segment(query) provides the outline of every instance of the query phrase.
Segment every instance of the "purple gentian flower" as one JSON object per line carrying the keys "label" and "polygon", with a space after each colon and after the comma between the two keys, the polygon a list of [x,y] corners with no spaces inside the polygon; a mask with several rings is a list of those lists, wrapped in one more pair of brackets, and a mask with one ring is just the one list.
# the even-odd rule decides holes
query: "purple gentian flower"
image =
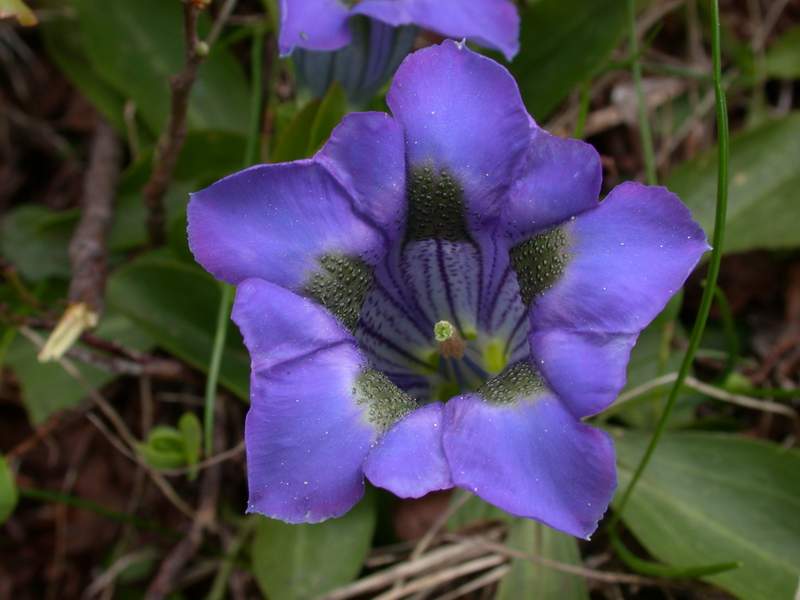
{"label": "purple gentian flower", "polygon": [[300,82],[316,96],[323,96],[333,80],[345,89],[350,100],[357,105],[366,104],[388,80],[402,60],[412,49],[418,26],[448,37],[473,40],[483,46],[499,50],[510,60],[518,51],[519,17],[512,0],[282,0],[279,45],[282,56],[292,53],[296,74]]}
{"label": "purple gentian flower", "polygon": [[638,335],[677,291],[708,247],[704,234],[679,199],[664,188],[631,183],[618,186],[600,203],[601,169],[598,153],[587,143],[555,137],[540,129],[527,113],[514,80],[502,66],[451,41],[410,54],[398,70],[387,98],[392,113],[355,113],[347,116],[313,159],[251,167],[193,195],[189,208],[189,241],[196,259],[215,276],[238,287],[233,314],[252,357],[251,407],[245,424],[251,511],[291,522],[316,522],[345,513],[362,497],[365,478],[403,498],[458,485],[513,514],[536,519],[575,536],[589,537],[606,510],[616,485],[614,448],[608,435],[580,421],[608,407],[625,383],[626,365]]}
{"label": "purple gentian flower", "polygon": [[512,0],[281,0],[281,22],[279,44],[281,55],[288,55],[295,47],[318,51],[331,51],[339,49],[351,43],[352,35],[348,22],[351,17],[363,16],[393,27],[416,25],[447,37],[471,39],[484,46],[501,51],[509,61],[518,51],[519,16]]}

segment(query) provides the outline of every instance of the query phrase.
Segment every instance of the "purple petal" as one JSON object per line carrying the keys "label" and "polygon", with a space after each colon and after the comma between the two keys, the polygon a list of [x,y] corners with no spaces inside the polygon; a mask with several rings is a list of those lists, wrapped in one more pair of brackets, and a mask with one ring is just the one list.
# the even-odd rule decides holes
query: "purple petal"
{"label": "purple petal", "polygon": [[301,297],[281,287],[259,279],[247,279],[238,286],[232,316],[241,332],[255,370],[268,370],[286,362],[302,358],[321,348],[344,343],[354,343],[352,336],[332,315],[310,300]]}
{"label": "purple petal", "polygon": [[576,416],[580,417],[600,412],[612,402],[626,383],[627,367],[632,349],[636,342],[638,334],[581,332],[564,329],[550,329],[533,332],[528,338],[537,367],[543,374],[553,388],[558,390],[561,396]]}
{"label": "purple petal", "polygon": [[363,219],[375,223],[393,238],[397,236],[401,226],[405,209],[406,177],[403,132],[398,123],[386,113],[354,113],[347,115],[333,131],[329,140],[315,158],[324,164],[349,193],[354,200],[353,204]]}
{"label": "purple petal", "polygon": [[290,522],[316,522],[344,514],[361,498],[364,489],[362,465],[377,432],[365,419],[364,408],[355,401],[353,391],[355,383],[366,364],[349,336],[333,318],[315,304],[280,287],[264,281],[250,279],[239,287],[233,313],[252,355],[251,407],[247,415],[245,433],[249,490],[248,510]]}
{"label": "purple petal", "polygon": [[473,492],[487,501],[514,515],[539,520],[554,528],[582,538],[589,538],[606,510],[616,486],[615,460],[613,444],[609,436],[576,420],[557,399],[548,394],[521,400],[513,404],[494,405],[488,403],[476,393],[453,398],[445,405],[443,443],[454,483]]}
{"label": "purple petal", "polygon": [[[569,243],[567,250],[571,257],[560,280],[536,300],[531,308],[532,352],[537,365],[556,394],[565,401],[577,417],[595,413],[611,403],[624,384],[624,371],[632,344],[639,332],[651,322],[683,284],[703,254],[709,249],[704,232],[692,219],[688,210],[675,195],[663,188],[627,183],[616,187],[597,208],[580,215],[564,227]],[[552,331],[570,332],[566,334],[548,334]]]}
{"label": "purple petal", "polygon": [[505,201],[515,173],[527,149],[532,125],[512,76],[499,64],[452,41],[446,41],[440,45],[423,49],[409,56],[398,69],[387,97],[388,104],[405,131],[406,151],[410,169],[429,167],[435,172],[445,170],[462,188],[470,223],[495,217]]}
{"label": "purple petal", "polygon": [[367,223],[356,214],[353,201],[345,189],[322,164],[306,160],[293,163],[255,166],[225,178],[192,196],[188,209],[188,231],[189,243],[196,260],[216,277],[233,284],[252,277],[260,278],[295,290],[300,289],[319,268],[319,258],[326,253],[361,258],[373,265],[383,253],[385,242],[374,226]]}
{"label": "purple petal", "polygon": [[510,233],[516,242],[597,206],[602,180],[602,169],[599,156],[593,146],[579,140],[561,138],[550,134],[538,127],[534,127],[525,163],[521,171],[522,175],[515,183],[511,191],[507,205],[503,209],[503,220],[506,231]]}
{"label": "purple petal", "polygon": [[364,466],[366,476],[374,485],[384,488],[403,498],[418,498],[432,491],[446,489],[452,487],[449,470],[442,447],[442,404],[434,402],[409,414],[386,433],[371,451]]}
{"label": "purple petal", "polygon": [[513,2],[505,0],[364,0],[352,10],[357,14],[363,14],[395,26],[401,25],[414,24],[444,36],[459,39],[467,38],[487,47],[500,50],[509,61],[515,56],[519,49],[519,16]]}
{"label": "purple petal", "polygon": [[420,299],[433,318],[428,325],[429,337],[435,321],[444,319],[453,323],[461,332],[477,330],[478,304],[481,291],[480,270],[481,257],[478,248],[468,243],[434,239],[410,242],[405,246],[402,259],[402,269],[409,289],[414,296]]}
{"label": "purple petal", "polygon": [[349,10],[338,0],[281,0],[281,21],[279,41],[280,52],[282,56],[289,54],[295,46],[312,50],[328,51],[338,49],[350,43],[351,33],[348,24]]}

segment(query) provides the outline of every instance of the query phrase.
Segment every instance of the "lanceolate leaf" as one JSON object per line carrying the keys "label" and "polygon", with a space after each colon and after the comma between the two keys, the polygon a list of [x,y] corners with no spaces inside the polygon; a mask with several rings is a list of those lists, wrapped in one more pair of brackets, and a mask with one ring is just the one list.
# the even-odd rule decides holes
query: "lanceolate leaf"
{"label": "lanceolate leaf", "polygon": [[369,551],[376,521],[376,505],[374,495],[368,493],[358,505],[343,517],[311,525],[293,525],[261,517],[252,545],[252,570],[263,593],[271,600],[309,600],[321,597],[324,593],[349,582],[357,576]]}
{"label": "lanceolate leaf", "polygon": [[[725,252],[736,252],[759,248],[796,248],[800,243],[800,173],[797,165],[800,154],[800,114],[796,113],[788,117],[772,121],[733,138],[731,142],[730,187]],[[710,235],[714,219],[717,159],[714,150],[677,168],[668,179],[667,186],[681,197],[692,211],[694,216]]]}
{"label": "lanceolate leaf", "polygon": [[518,82],[523,98],[531,115],[538,121],[545,119],[574,88],[601,66],[618,43],[623,33],[626,20],[626,2],[618,0],[595,0],[588,2],[581,0],[541,0],[521,10],[522,21],[520,43],[522,50],[510,66]]}
{"label": "lanceolate leaf", "polygon": [[780,37],[775,42],[768,50],[765,57],[765,71],[768,76],[780,78],[791,79],[800,77],[800,26],[795,26]]}
{"label": "lanceolate leaf", "polygon": [[[107,289],[107,302],[144,330],[159,345],[199,369],[207,369],[213,338],[213,330],[220,293],[220,286],[198,267],[182,262],[163,252],[144,256],[122,267],[109,278]],[[249,361],[242,345],[240,336],[230,322],[230,329],[222,361],[220,380],[222,384],[243,399],[248,398]]]}
{"label": "lanceolate leaf", "polygon": [[[742,562],[741,568],[709,577],[709,581],[746,600],[770,600],[793,597],[800,577],[800,472],[800,453],[771,444],[730,435],[698,433],[667,433],[625,510],[625,522],[640,542],[659,560],[671,565],[688,566],[735,561]],[[616,436],[620,484],[619,489],[625,488],[647,442],[646,434],[628,432]]]}
{"label": "lanceolate leaf", "polygon": [[4,523],[12,513],[18,501],[18,494],[14,477],[4,457],[0,454],[0,524]]}
{"label": "lanceolate leaf", "polygon": [[[567,574],[522,558],[512,560],[512,570],[502,579],[495,600],[515,600],[523,598],[532,598],[567,600],[589,600],[588,591],[584,579],[580,576]],[[525,553],[569,564],[580,565],[580,556],[576,539],[537,522],[525,519],[513,519],[506,544]]]}
{"label": "lanceolate leaf", "polygon": [[[169,77],[181,70],[184,62],[182,9],[181,3],[161,0],[107,0],[103,2],[92,0],[76,0],[77,18],[85,51],[96,73],[124,97],[133,101],[138,112],[152,132],[158,133],[165,123],[169,107]],[[225,48],[214,48],[200,69],[197,81],[192,91],[188,117],[192,127],[240,132],[246,132],[249,112],[247,83],[240,65]]]}

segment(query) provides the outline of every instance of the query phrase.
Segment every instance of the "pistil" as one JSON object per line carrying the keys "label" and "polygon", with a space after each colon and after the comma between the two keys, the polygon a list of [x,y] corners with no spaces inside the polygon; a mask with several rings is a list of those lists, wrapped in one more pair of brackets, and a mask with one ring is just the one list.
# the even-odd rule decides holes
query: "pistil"
{"label": "pistil", "polygon": [[434,326],[434,336],[442,356],[447,359],[451,358],[462,359],[466,349],[466,343],[455,326],[448,321],[443,320],[437,322]]}

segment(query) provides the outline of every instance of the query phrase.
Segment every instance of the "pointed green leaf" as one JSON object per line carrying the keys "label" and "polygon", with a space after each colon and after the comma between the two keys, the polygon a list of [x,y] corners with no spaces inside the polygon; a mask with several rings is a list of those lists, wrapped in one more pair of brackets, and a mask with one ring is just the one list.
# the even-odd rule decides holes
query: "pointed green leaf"
{"label": "pointed green leaf", "polygon": [[766,52],[764,68],[768,76],[786,79],[795,79],[800,78],[800,26],[796,26],[783,33]]}
{"label": "pointed green leaf", "polygon": [[4,523],[12,513],[15,508],[18,501],[18,493],[14,477],[4,457],[0,454],[0,524]]}
{"label": "pointed green leaf", "polygon": [[521,52],[511,64],[511,69],[517,80],[524,100],[529,111],[538,122],[545,119],[576,86],[590,76],[604,63],[623,35],[626,21],[626,3],[619,0],[540,0],[521,10],[522,21],[520,38]]}
{"label": "pointed green leaf", "polygon": [[[178,427],[183,439],[186,462],[190,467],[195,467],[199,461],[202,441],[202,425],[198,417],[194,413],[188,412],[182,415],[178,423]],[[196,476],[196,470],[193,470],[189,478],[192,479]]]}
{"label": "pointed green leaf", "polygon": [[307,155],[311,156],[320,148],[329,137],[332,131],[340,122],[347,112],[347,98],[343,89],[338,83],[334,82],[328,90],[321,103],[316,113],[312,126],[309,139],[309,144],[307,148]]}
{"label": "pointed green leaf", "polygon": [[[76,0],[72,3],[77,11],[77,21],[87,58],[100,78],[125,98],[133,101],[139,114],[153,134],[159,133],[166,122],[170,101],[169,77],[182,70],[184,63],[184,37],[182,3],[162,0],[107,0],[103,2],[92,0]],[[226,48],[216,45],[200,67],[190,100],[188,118],[190,127],[246,133],[248,124],[249,104],[248,86],[240,64]],[[207,31],[208,19],[202,18],[202,30]]]}
{"label": "pointed green leaf", "polygon": [[[167,253],[159,252],[143,255],[114,272],[107,283],[107,302],[139,327],[159,345],[200,370],[208,368],[221,289],[217,282],[197,266],[178,260]],[[249,359],[236,328],[230,322],[220,375],[220,383],[243,399],[247,399],[249,383]]]}
{"label": "pointed green leaf", "polygon": [[[703,578],[742,598],[749,600],[770,600],[793,597],[800,577],[800,464],[800,452],[782,448],[773,444],[730,435],[688,432],[682,433],[670,432],[665,435],[626,509],[624,520],[636,537],[655,558],[668,565],[687,566],[740,561],[742,568]],[[616,435],[619,469],[620,489],[625,489],[647,442],[647,435],[632,432]]]}
{"label": "pointed green leaf", "polygon": [[[525,559],[517,558],[511,562],[511,570],[501,581],[495,600],[514,600],[522,598],[531,598],[567,600],[588,600],[589,594],[583,577],[561,572]],[[526,519],[514,519],[511,524],[507,545],[523,552],[567,564],[581,566],[581,560],[576,539],[534,521]]]}
{"label": "pointed green leaf", "polygon": [[321,103],[317,98],[306,103],[283,128],[279,131],[275,145],[270,154],[271,161],[275,163],[291,161],[307,157],[310,143],[312,129]]}
{"label": "pointed green leaf", "polygon": [[[733,137],[731,141],[730,172],[730,185],[725,252],[735,252],[756,249],[794,248],[800,244],[800,171],[797,167],[800,154],[800,113],[795,113],[788,117],[768,122],[754,129]],[[677,168],[668,178],[667,187],[679,195],[692,211],[694,217],[710,235],[713,228],[717,179],[716,170],[716,150],[712,151]]]}
{"label": "pointed green leaf", "polygon": [[272,600],[309,600],[318,598],[326,592],[352,581],[360,572],[370,548],[376,521],[376,506],[374,494],[368,493],[360,503],[343,517],[311,525],[293,525],[261,517],[252,544],[252,570],[263,593]]}

